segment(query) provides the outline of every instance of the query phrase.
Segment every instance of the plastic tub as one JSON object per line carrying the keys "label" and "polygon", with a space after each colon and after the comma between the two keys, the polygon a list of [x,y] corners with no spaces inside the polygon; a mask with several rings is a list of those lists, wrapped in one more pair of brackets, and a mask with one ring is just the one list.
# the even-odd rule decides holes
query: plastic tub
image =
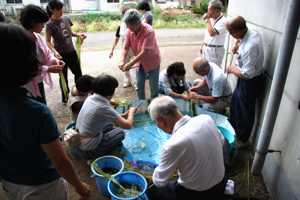
{"label": "plastic tub", "polygon": [[[123,171],[124,167],[124,165],[123,161],[119,158],[115,156],[111,156],[109,155],[107,156],[103,156],[95,160],[99,168],[102,169],[106,167],[111,167],[119,169],[119,172],[115,174],[111,175],[114,176],[115,176],[119,174]],[[91,165],[91,169],[93,173],[91,176],[96,178],[96,181],[99,192],[105,196],[110,196],[110,194],[108,191],[107,187],[109,179],[96,172],[96,171]]]}
{"label": "plastic tub", "polygon": [[221,126],[217,125],[217,127],[225,138],[227,138],[228,141],[230,145],[230,149],[231,151],[233,147],[236,143],[236,140],[233,134],[227,129]]}
{"label": "plastic tub", "polygon": [[[74,122],[69,124],[65,127],[65,131],[75,126],[76,126],[76,122]],[[72,153],[76,155],[78,155],[75,149],[75,147],[72,147],[70,148]]]}
{"label": "plastic tub", "polygon": [[[136,184],[142,187],[143,189],[142,193],[139,195],[144,199],[148,199],[145,193],[147,188],[147,184],[146,180],[143,176],[138,173],[134,172],[124,172],[117,174],[113,177],[121,184],[127,183],[130,184]],[[133,200],[142,199],[137,196],[138,197],[128,198],[123,198],[116,196],[116,192],[113,184],[112,181],[109,180],[107,187],[112,199],[115,200],[122,200],[124,199],[129,200]],[[116,186],[114,186],[118,188],[120,187]]]}

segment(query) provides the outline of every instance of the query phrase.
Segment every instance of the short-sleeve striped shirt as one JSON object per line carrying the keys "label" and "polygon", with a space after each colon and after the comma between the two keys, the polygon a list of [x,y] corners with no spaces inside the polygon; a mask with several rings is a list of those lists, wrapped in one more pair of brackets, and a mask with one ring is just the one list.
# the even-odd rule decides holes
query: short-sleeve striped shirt
{"label": "short-sleeve striped shirt", "polygon": [[[146,49],[149,51],[148,52],[140,61],[135,64],[135,66],[142,64],[143,67],[146,73],[157,68],[159,65],[161,61],[161,56],[155,35],[154,29],[148,24],[144,23],[142,23],[137,35],[128,28],[126,32],[125,39],[124,47],[131,48],[135,57],[136,56],[143,50],[141,49]],[[135,68],[139,71],[139,67]]]}

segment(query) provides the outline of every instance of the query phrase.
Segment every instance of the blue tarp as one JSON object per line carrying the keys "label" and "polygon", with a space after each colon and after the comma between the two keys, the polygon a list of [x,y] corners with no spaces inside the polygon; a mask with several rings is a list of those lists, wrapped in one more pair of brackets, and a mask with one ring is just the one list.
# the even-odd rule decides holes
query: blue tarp
{"label": "blue tarp", "polygon": [[[146,177],[147,180],[151,178],[152,173],[156,167],[159,163],[163,145],[171,136],[159,129],[156,125],[151,119],[148,113],[148,106],[151,100],[138,100],[131,103],[131,106],[137,107],[141,104],[134,118],[134,123],[132,129],[128,130],[125,130],[125,138],[123,141],[123,146],[121,150],[119,155],[124,161],[125,166],[126,170],[137,171]],[[217,125],[225,128],[235,135],[234,130],[228,121],[226,116],[219,114],[214,113],[203,109],[194,104],[191,105],[191,102],[184,101],[183,99],[178,99],[174,98],[177,104],[180,111],[185,115],[196,116],[202,114],[206,114],[212,117],[216,124]],[[116,108],[118,112],[122,113],[127,110],[129,106]],[[231,145],[233,146],[235,142],[235,139]]]}

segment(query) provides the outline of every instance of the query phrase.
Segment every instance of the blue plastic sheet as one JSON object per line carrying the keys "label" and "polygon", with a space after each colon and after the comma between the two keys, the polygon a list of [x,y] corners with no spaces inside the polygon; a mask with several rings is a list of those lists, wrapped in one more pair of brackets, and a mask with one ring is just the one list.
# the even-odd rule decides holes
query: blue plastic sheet
{"label": "blue plastic sheet", "polygon": [[[135,171],[141,173],[149,182],[155,168],[159,164],[162,148],[165,143],[171,136],[159,129],[156,125],[151,119],[148,113],[148,106],[150,103],[150,99],[148,100],[138,100],[131,103],[131,106],[139,107],[134,117],[134,121],[132,129],[128,130],[125,130],[125,138],[123,141],[123,146],[120,152],[119,157],[124,160],[125,170]],[[183,99],[179,99],[175,98],[175,100],[179,109],[182,114],[192,116],[192,111],[195,116],[203,114],[210,115],[217,125],[228,129],[234,136],[235,134],[234,130],[228,121],[226,116],[219,114],[214,113],[203,109],[195,104],[191,106],[191,102],[184,101]],[[117,108],[118,113],[122,113],[130,107],[128,106]],[[193,110],[192,106],[195,106]]]}

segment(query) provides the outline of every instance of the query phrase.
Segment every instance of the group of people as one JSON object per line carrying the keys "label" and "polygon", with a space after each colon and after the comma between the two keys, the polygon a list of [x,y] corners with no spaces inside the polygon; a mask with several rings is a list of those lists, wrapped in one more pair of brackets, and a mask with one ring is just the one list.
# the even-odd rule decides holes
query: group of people
{"label": "group of people", "polygon": [[[162,71],[159,78],[159,93],[187,100],[192,100],[198,105],[207,110],[223,114],[226,107],[230,107],[230,116],[229,121],[235,130],[240,147],[249,145],[249,140],[254,122],[256,100],[259,96],[264,74],[264,51],[261,36],[257,30],[246,26],[246,22],[243,17],[238,16],[227,19],[222,15],[222,3],[218,0],[210,0],[208,8],[208,12],[202,16],[207,26],[204,41],[200,49],[201,57],[195,59],[193,65],[193,71],[202,77],[194,80],[192,88],[185,77],[185,71],[179,68],[184,65],[177,62],[170,65],[167,70]],[[233,53],[238,55],[237,58],[236,66],[227,65],[226,70],[228,74],[232,73],[238,77],[237,85],[234,91],[234,93],[226,76],[220,68],[225,53],[224,44],[227,31],[233,38],[237,39],[236,45],[232,50]],[[182,95],[185,90],[188,95]]]}
{"label": "group of people", "polygon": [[[73,186],[82,199],[88,199],[90,195],[90,187],[81,181],[68,157],[64,151],[59,138],[61,134],[50,110],[46,105],[46,100],[43,88],[43,81],[51,86],[52,82],[50,73],[60,73],[61,79],[67,81],[67,65],[75,76],[75,86],[66,94],[62,89],[62,101],[67,102],[70,93],[69,107],[73,110],[72,121],[75,121],[80,134],[87,134],[89,139],[74,148],[80,157],[91,160],[108,154],[119,145],[125,136],[123,129],[131,129],[137,107],[132,107],[121,115],[114,108],[118,104],[112,100],[119,83],[113,76],[103,74],[95,78],[89,75],[82,75],[76,53],[72,41],[72,35],[85,40],[85,35],[72,32],[70,19],[63,15],[63,4],[58,0],[49,0],[47,8],[48,15],[36,5],[29,5],[22,9],[20,20],[23,28],[17,26],[0,23],[0,47],[0,59],[2,60],[0,78],[0,138],[0,175],[4,191],[9,199],[25,199],[33,196],[37,199],[68,199],[68,182]],[[239,16],[227,19],[221,14],[222,3],[216,0],[211,0],[209,4],[208,12],[203,17],[207,24],[207,30],[203,45],[200,50],[203,56],[194,60],[193,71],[204,78],[195,80],[193,84],[185,78],[186,71],[182,62],[175,62],[160,73],[161,57],[153,28],[147,22],[152,21],[147,18],[142,22],[140,12],[131,8],[124,13],[125,30],[120,31],[124,38],[122,54],[119,67],[123,72],[135,68],[136,76],[135,85],[138,99],[145,99],[145,80],[148,73],[152,100],[148,108],[150,116],[157,126],[172,137],[164,144],[160,162],[153,175],[154,186],[147,190],[148,199],[217,199],[224,193],[228,177],[230,162],[228,141],[219,131],[211,118],[205,114],[196,117],[182,116],[175,102],[171,97],[178,97],[188,101],[193,100],[204,108],[216,112],[230,105],[230,121],[242,143],[246,143],[249,139],[254,121],[255,101],[259,94],[262,82],[264,53],[260,34],[254,29],[248,28],[243,17]],[[224,40],[226,31],[240,43],[232,51],[237,54],[237,66],[227,66],[226,72],[235,74],[238,78],[237,86],[232,95],[232,89],[220,67],[224,53]],[[47,21],[46,34],[46,43],[39,34]],[[169,181],[176,169],[180,173],[176,181]],[[125,60],[131,50],[134,58]],[[54,52],[55,57],[51,56],[50,50]],[[54,41],[54,47],[51,43],[52,37]],[[145,8],[145,14],[150,11]],[[158,98],[158,93],[164,94]]]}

